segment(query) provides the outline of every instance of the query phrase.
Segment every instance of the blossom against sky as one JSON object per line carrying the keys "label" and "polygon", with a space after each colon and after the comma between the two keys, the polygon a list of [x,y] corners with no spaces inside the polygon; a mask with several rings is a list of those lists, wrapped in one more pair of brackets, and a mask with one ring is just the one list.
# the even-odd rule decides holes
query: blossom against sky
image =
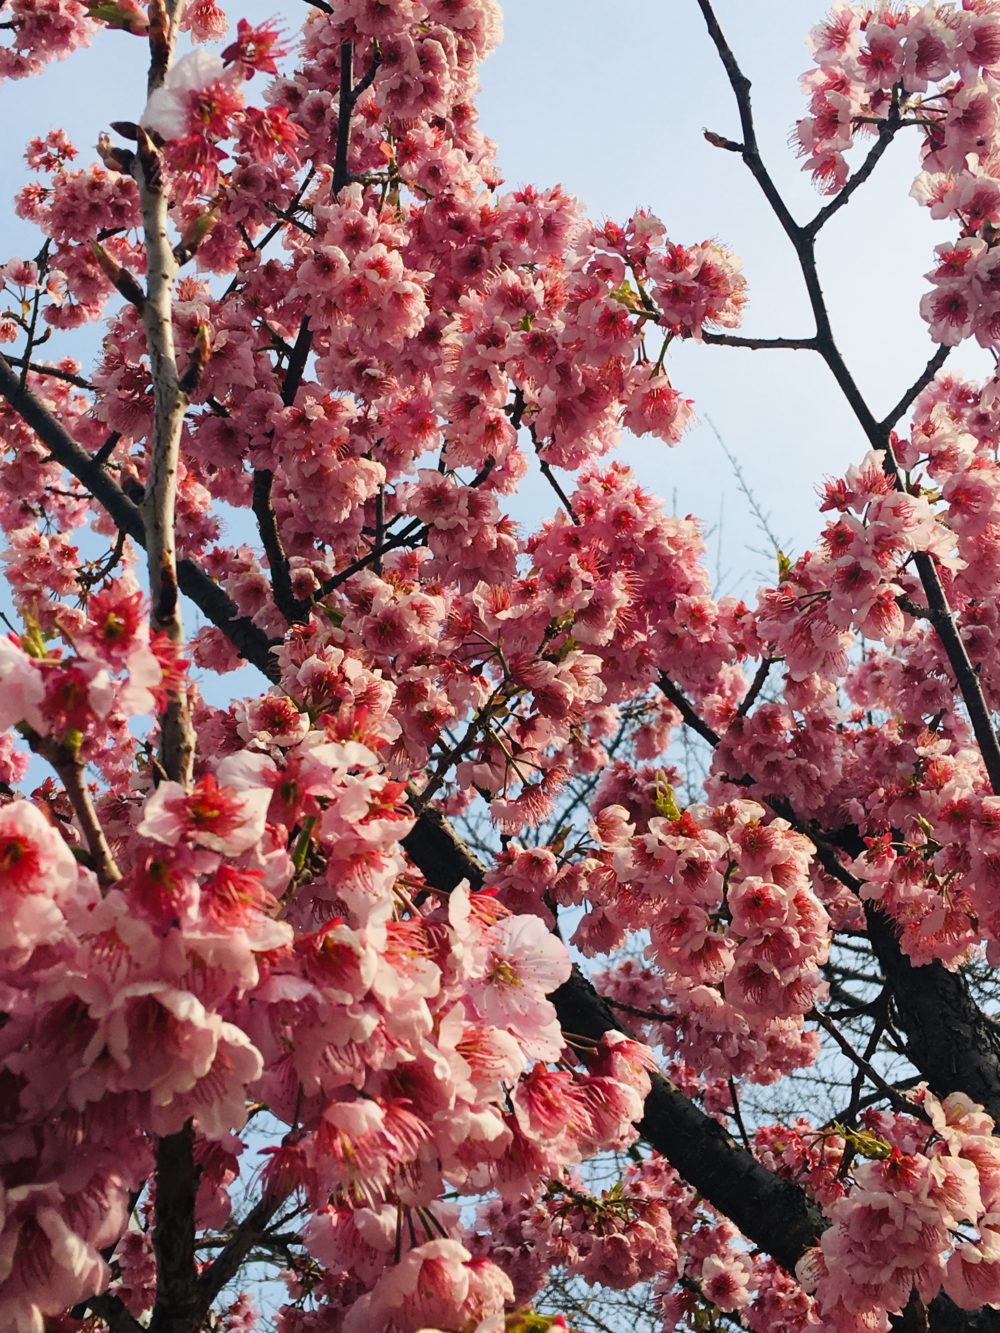
{"label": "blossom against sky", "polygon": [[[803,336],[811,331],[805,296],[791,249],[739,158],[707,144],[703,129],[737,137],[738,122],[731,92],[693,0],[627,0],[609,28],[607,7],[594,0],[505,0],[505,40],[482,67],[481,124],[496,143],[506,187],[559,184],[582,200],[593,217],[624,221],[639,205],[660,216],[671,239],[687,245],[711,238],[737,253],[750,293],[743,331],[750,336]],[[715,575],[723,591],[748,594],[770,570],[769,559],[754,552],[767,545],[711,427],[717,427],[782,545],[798,553],[816,540],[816,481],[857,461],[866,450],[842,398],[818,359],[801,352],[751,352],[684,343],[672,349],[667,366],[679,394],[693,400],[699,424],[674,451],[655,441],[626,441],[622,452],[644,482],[682,514],[693,513],[713,532]],[[821,276],[840,344],[861,386],[877,408],[890,406],[923,366],[932,347],[918,308],[936,245],[949,237],[907,194],[917,169],[916,140],[902,135],[843,214],[824,231],[819,248]],[[760,140],[772,173],[797,217],[809,218],[823,203],[787,141],[806,105],[797,77],[811,65],[806,36],[829,8],[822,0],[721,0],[717,14],[752,83]],[[7,85],[8,103],[29,91],[35,115],[22,134],[62,125],[87,156],[99,133],[113,120],[138,119],[145,102],[143,61],[133,59],[136,39],[124,34],[52,67],[30,85]],[[16,118],[0,154],[0,190],[8,200],[27,178]],[[552,510],[553,499],[541,478],[520,500],[517,518],[531,523]],[[37,234],[8,213],[3,223],[4,253],[37,245]],[[275,15],[272,0],[241,0],[232,14],[255,22]],[[978,376],[987,371],[985,356],[966,344],[951,361]],[[302,13],[297,5],[278,20],[292,33]],[[228,38],[205,49],[220,51]]]}

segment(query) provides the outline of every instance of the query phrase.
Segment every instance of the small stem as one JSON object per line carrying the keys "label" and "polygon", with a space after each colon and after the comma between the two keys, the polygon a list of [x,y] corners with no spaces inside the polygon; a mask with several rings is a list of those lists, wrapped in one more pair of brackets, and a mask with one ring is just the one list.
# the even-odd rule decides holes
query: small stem
{"label": "small stem", "polygon": [[61,780],[83,834],[101,886],[105,888],[120,880],[122,876],[96,812],[85,778],[83,761],[66,746],[60,744],[50,737],[41,737],[32,732],[26,736],[31,749],[49,762]]}
{"label": "small stem", "polygon": [[604,997],[606,1004],[614,1009],[644,1020],[660,1022],[673,1022],[676,1016],[667,1012],[660,1012],[644,1008],[610,998]]}
{"label": "small stem", "polygon": [[777,349],[800,350],[818,350],[816,337],[794,338],[758,338],[724,334],[705,331],[702,335],[702,340],[705,344],[755,350],[773,350]]}
{"label": "small stem", "polygon": [[878,162],[888,148],[901,124],[898,105],[898,97],[894,94],[892,111],[886,119],[878,122],[878,140],[870,150],[865,160],[846,182],[836,196],[816,214],[814,218],[803,229],[810,238],[815,237],[828,220],[847,203],[859,186],[869,178]]}
{"label": "small stem", "polygon": [[806,1016],[818,1024],[831,1036],[843,1053],[891,1103],[897,1109],[911,1115],[920,1115],[917,1105],[903,1096],[882,1077],[870,1062],[858,1053],[830,1019],[818,1009],[814,1009]]}
{"label": "small stem", "polygon": [[765,656],[761,661],[749,688],[737,710],[737,717],[745,717],[758,697],[765,683],[771,667],[774,663],[773,659]]}
{"label": "small stem", "polygon": [[680,688],[662,671],[657,680],[658,687],[671,704],[678,709],[684,722],[713,748],[719,744],[721,737],[700,716]]}
{"label": "small stem", "polygon": [[728,1086],[730,1094],[734,1118],[743,1144],[747,1151],[751,1151],[751,1145],[743,1119],[740,1107],[737,1089],[734,1079],[731,1075],[728,1079]]}

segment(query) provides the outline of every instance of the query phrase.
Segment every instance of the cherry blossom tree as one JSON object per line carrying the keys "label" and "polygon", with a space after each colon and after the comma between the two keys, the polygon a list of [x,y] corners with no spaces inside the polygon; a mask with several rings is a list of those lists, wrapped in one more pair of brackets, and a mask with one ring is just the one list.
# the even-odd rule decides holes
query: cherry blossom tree
{"label": "cherry blossom tree", "polygon": [[[797,145],[825,200],[808,222],[793,217],[759,152],[748,80],[708,0],[696,4],[734,95],[705,144],[754,177],[801,271],[812,327],[770,340],[738,334],[748,293],[738,260],[717,242],[680,238],[649,212],[597,224],[557,185],[505,190],[474,112],[478,65],[501,35],[496,0],[311,0],[301,34],[226,13],[211,0],[6,0],[0,74],[15,81],[98,40],[148,66],[148,100],[106,128],[91,162],[62,131],[30,139],[17,213],[39,228],[38,253],[0,267],[0,518],[17,625],[0,644],[0,1117],[0,1326],[15,1333],[540,1331],[570,1322],[532,1307],[552,1271],[613,1291],[646,1288],[663,1326],[770,1333],[1000,1329],[1000,1034],[976,980],[1000,961],[1000,465],[1000,376],[975,384],[945,370],[950,349],[967,339],[1000,351],[1000,10],[995,0],[836,6],[815,30]],[[680,341],[820,357],[854,415],[857,463],[822,484],[816,544],[748,602],[713,595],[699,522],[671,515],[612,455],[623,430],[677,446],[695,410],[670,375],[669,349]],[[916,199],[944,224],[919,308],[933,343],[927,364],[870,406],[837,346],[816,264],[816,240],[900,136],[912,144]],[[832,1050],[847,1070],[847,1105],[836,1118],[743,1116],[740,1098],[808,1074]],[[551,517],[527,533],[506,514],[532,469],[551,487]],[[700,799],[682,803],[673,745],[689,733],[709,756]],[[266,1323],[251,1297],[261,1273],[284,1294]],[[206,686],[244,664],[259,678],[243,693]],[[612,1155],[618,1176],[601,1186],[587,1163]],[[98,325],[104,341],[88,361],[75,341]]]}

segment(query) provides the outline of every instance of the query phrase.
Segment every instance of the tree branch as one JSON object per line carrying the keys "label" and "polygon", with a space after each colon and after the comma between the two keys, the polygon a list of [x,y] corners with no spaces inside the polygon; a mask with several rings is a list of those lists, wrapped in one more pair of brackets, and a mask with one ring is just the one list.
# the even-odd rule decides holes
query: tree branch
{"label": "tree branch", "polygon": [[349,156],[351,120],[357,100],[372,84],[380,62],[380,53],[375,45],[370,67],[356,86],[352,86],[353,76],[353,42],[345,41],[340,46],[340,80],[337,137],[332,185],[332,193],[335,198],[339,193],[353,178],[349,168]]}
{"label": "tree branch", "polygon": [[156,1189],[153,1243],[157,1269],[156,1297],[150,1324],[150,1333],[193,1333],[200,1321],[195,1254],[195,1236],[194,1213],[197,1181],[193,1155],[194,1135],[190,1120],[181,1131],[160,1139],[156,1152]]}
{"label": "tree branch", "polygon": [[[926,551],[917,551],[912,558],[929,605],[921,613],[934,628],[942,645],[961,697],[965,705],[993,792],[1000,795],[1000,744],[993,726],[992,717],[980,684],[978,673],[971,660],[957,626],[934,557]],[[884,471],[901,494],[908,494],[905,480],[897,463],[891,439],[887,437],[882,446]]]}
{"label": "tree branch", "polygon": [[833,199],[821,209],[804,228],[805,233],[811,238],[816,236],[820,230],[850,199],[856,190],[869,178],[900,127],[899,111],[894,101],[892,113],[878,124],[877,141],[870,150],[861,166],[853,173]]}
{"label": "tree branch", "polygon": [[829,1017],[817,1008],[807,1015],[827,1032],[850,1062],[878,1089],[883,1097],[887,1098],[896,1110],[912,1115],[918,1113],[918,1108],[884,1079],[872,1065],[869,1060],[860,1055],[843,1035]]}
{"label": "tree branch", "polygon": [[[5,358],[0,353],[0,394],[43,443],[53,458],[83,485],[108,514],[119,529],[145,549],[146,535],[140,511],[101,465],[98,456],[87,453],[29,388],[22,386]],[[239,617],[236,607],[223,589],[190,559],[178,561],[177,572],[179,587],[199,608],[211,623],[224,632],[243,657],[273,681],[277,678],[276,666],[270,654],[270,641],[248,617]]]}
{"label": "tree branch", "polygon": [[34,362],[22,357],[11,355],[7,355],[5,359],[9,364],[18,366],[24,371],[47,377],[54,378],[84,390],[92,390],[94,386],[88,380],[81,376],[57,366]]}
{"label": "tree branch", "polygon": [[763,688],[770,670],[774,663],[774,659],[765,656],[760,662],[753,679],[746,693],[737,710],[736,717],[745,717],[760,694]]}
{"label": "tree branch", "polygon": [[818,350],[816,337],[800,338],[759,338],[725,334],[703,331],[702,340],[705,344],[754,350],[773,350],[777,349],[800,350]]}
{"label": "tree branch", "polygon": [[78,755],[51,737],[45,737],[25,728],[27,740],[32,750],[50,763],[62,782],[84,836],[100,884],[105,888],[120,880],[122,876],[97,815],[85,779],[84,764]]}
{"label": "tree branch", "polygon": [[[719,1122],[704,1113],[662,1076],[654,1073],[639,1130],[648,1143],[667,1158],[684,1179],[784,1267],[791,1271],[806,1248],[813,1244],[829,1223],[798,1186],[782,1179],[757,1162],[744,1148],[740,1147]],[[624,1030],[592,985],[576,967],[570,979],[550,996],[564,1031],[598,1041],[606,1031]]]}
{"label": "tree branch", "polygon": [[[144,499],[140,507],[145,528],[152,625],[180,648],[184,641],[177,577],[175,519],[181,433],[187,401],[180,384],[176,360],[172,318],[172,288],[177,266],[168,237],[168,207],[162,183],[159,153],[144,130],[139,127],[139,149],[134,160],[144,228],[147,257],[147,291],[143,314],[152,373],[154,410],[149,452],[149,467]],[[161,718],[161,761],[170,778],[187,786],[193,767],[195,742],[184,685],[168,700]]]}
{"label": "tree branch", "polygon": [[[261,539],[269,564],[271,585],[277,607],[290,623],[308,623],[310,603],[296,598],[292,587],[288,561],[278,528],[272,501],[274,475],[271,469],[256,469],[253,474],[252,505]],[[293,404],[302,380],[312,344],[312,336],[308,316],[304,316],[300,325],[295,344],[291,351],[283,382],[281,398],[286,408]]]}
{"label": "tree branch", "polygon": [[244,1261],[266,1232],[268,1226],[284,1202],[284,1198],[268,1195],[261,1199],[245,1218],[240,1222],[212,1263],[198,1277],[198,1319],[203,1319],[216,1296],[236,1275]]}
{"label": "tree branch", "polygon": [[302,602],[295,596],[292,586],[288,561],[278,528],[272,501],[274,474],[271,469],[256,469],[253,474],[252,495],[252,508],[257,521],[258,529],[268,562],[271,586],[276,605],[289,623],[307,623],[309,616],[308,603]]}
{"label": "tree branch", "polygon": [[665,673],[661,672],[657,680],[658,687],[671,704],[678,709],[684,722],[697,734],[714,748],[719,744],[721,737],[701,717],[681,690]]}
{"label": "tree branch", "polygon": [[940,345],[936,349],[924,369],[915,381],[881,422],[880,427],[887,435],[912,404],[918,395],[935,377],[937,373],[944,365],[952,349],[945,345]]}
{"label": "tree branch", "polygon": [[[779,1179],[737,1144],[719,1123],[701,1111],[662,1076],[655,1075],[639,1129],[644,1138],[673,1164],[683,1177],[785,1267],[792,1269],[806,1246],[812,1244],[827,1222],[797,1186]],[[446,818],[428,809],[402,844],[431,884],[449,892],[464,879],[479,890],[485,877],[485,867],[461,841]],[[570,979],[549,997],[555,1006],[563,1032],[597,1041],[608,1031],[623,1031],[623,1025],[576,967]]]}
{"label": "tree branch", "polygon": [[[151,366],[154,404],[148,476],[141,510],[145,535],[153,627],[165,632],[179,649],[184,643],[177,570],[175,524],[180,445],[187,399],[179,381],[172,320],[173,282],[178,267],[168,235],[168,207],[159,152],[141,125],[133,168],[139,193],[147,261],[147,291],[142,310]],[[179,1131],[160,1139],[156,1151],[156,1218],[152,1232],[157,1268],[156,1296],[150,1325],[151,1333],[192,1333],[197,1273],[194,1248],[196,1179],[193,1126],[190,1121]],[[161,718],[160,758],[169,779],[190,787],[196,742],[184,683],[168,700]],[[172,60],[182,0],[158,0],[150,5],[148,86],[151,93],[163,83]]]}
{"label": "tree branch", "polygon": [[111,1333],[148,1333],[147,1329],[131,1314],[119,1297],[110,1293],[104,1293],[89,1298],[71,1311],[71,1317],[83,1319],[87,1309],[106,1323]]}

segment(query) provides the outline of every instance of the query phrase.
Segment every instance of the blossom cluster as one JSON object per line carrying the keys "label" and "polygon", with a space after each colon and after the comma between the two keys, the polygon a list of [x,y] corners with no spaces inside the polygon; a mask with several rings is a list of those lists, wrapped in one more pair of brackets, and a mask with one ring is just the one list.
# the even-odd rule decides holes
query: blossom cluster
{"label": "blossom cluster", "polygon": [[914,127],[921,136],[922,168],[910,193],[937,219],[948,219],[960,227],[956,240],[937,246],[935,265],[926,275],[932,286],[919,307],[935,341],[950,347],[971,336],[985,348],[996,348],[1000,337],[1000,286],[997,279],[996,224],[1000,217],[1000,170],[994,140],[998,123],[997,77],[1000,70],[1000,15],[992,4],[946,2],[869,8],[839,3],[828,19],[813,29],[810,43],[816,64],[801,80],[809,98],[809,114],[797,123],[797,139],[807,168],[822,187],[833,193],[848,180],[847,153],[864,134],[891,134]]}
{"label": "blossom cluster", "polygon": [[[303,1218],[290,1256],[279,1333],[495,1333],[520,1321],[551,1269],[615,1290],[651,1282],[667,1328],[730,1316],[756,1332],[885,1328],[914,1290],[971,1308],[1000,1302],[994,1121],[961,1095],[918,1094],[907,1115],[867,1111],[862,1130],[798,1120],[745,1134],[734,1080],[767,1085],[816,1061],[831,945],[877,910],[889,917],[911,962],[958,968],[979,949],[1000,960],[1000,812],[919,571],[929,564],[987,710],[1000,708],[1000,491],[998,386],[927,374],[906,428],[822,487],[820,541],[750,600],[714,594],[699,522],[672,515],[612,453],[624,430],[676,446],[695,413],[668,370],[671,346],[739,327],[748,291],[737,259],[720,241],[681,242],[650,212],[596,224],[562,187],[506,189],[474,110],[478,66],[501,36],[495,0],[336,0],[312,7],[300,40],[189,0],[178,25],[192,40],[86,163],[60,130],[31,140],[17,212],[45,236],[37,257],[0,264],[0,338],[22,375],[0,404],[2,557],[24,630],[0,641],[0,1204],[0,1324],[34,1333],[100,1292],[142,1322],[157,1300],[155,1145],[190,1135],[205,1252],[235,1235],[234,1198],[254,1181],[262,1209]],[[798,137],[816,179],[837,189],[856,134],[923,134],[918,196],[961,234],[939,250],[922,310],[938,342],[998,345],[1000,12],[989,0],[901,7],[839,5],[813,36],[812,103]],[[794,1277],[758,1251],[658,1155],[635,1149],[654,1079],[721,1122],[740,1124],[748,1163],[795,1187],[830,1222]],[[166,202],[176,275],[168,303],[183,399],[176,502],[180,571],[211,619],[184,647],[151,628],[132,538],[147,523],[158,398],[144,287],[150,189]],[[161,5],[9,0],[0,77],[20,77],[104,34],[163,53]],[[484,875],[434,877],[414,848],[439,817],[483,810],[501,849]],[[560,1024],[557,1000],[573,982],[567,920],[608,1004],[649,1046],[611,1028],[595,1038]],[[684,722],[713,747],[703,800],[682,809],[669,745]],[[196,753],[190,782],[164,769],[158,745],[182,694],[189,703]],[[195,681],[239,666],[241,646],[270,677],[265,692],[220,702]],[[552,486],[553,511],[529,533],[507,512],[533,472]],[[100,319],[107,333],[92,368],[50,350]],[[249,1113],[271,1117],[263,1163],[245,1163]],[[256,1316],[242,1295],[220,1316],[227,1333],[250,1333]],[[597,1189],[587,1163],[629,1152],[617,1182]],[[56,773],[28,795],[30,750]]]}
{"label": "blossom cluster", "polygon": [[1000,1253],[994,1228],[1000,1157],[993,1134],[993,1121],[964,1095],[954,1093],[940,1102],[924,1089],[918,1100],[924,1118],[886,1112],[868,1114],[866,1134],[857,1138],[866,1159],[853,1168],[853,1187],[829,1208],[831,1224],[821,1237],[818,1249],[807,1251],[796,1271],[806,1290],[815,1292],[820,1329],[870,1329],[883,1333],[890,1328],[890,1315],[902,1312],[914,1291],[927,1303],[943,1290],[961,1310],[1000,1305]]}

